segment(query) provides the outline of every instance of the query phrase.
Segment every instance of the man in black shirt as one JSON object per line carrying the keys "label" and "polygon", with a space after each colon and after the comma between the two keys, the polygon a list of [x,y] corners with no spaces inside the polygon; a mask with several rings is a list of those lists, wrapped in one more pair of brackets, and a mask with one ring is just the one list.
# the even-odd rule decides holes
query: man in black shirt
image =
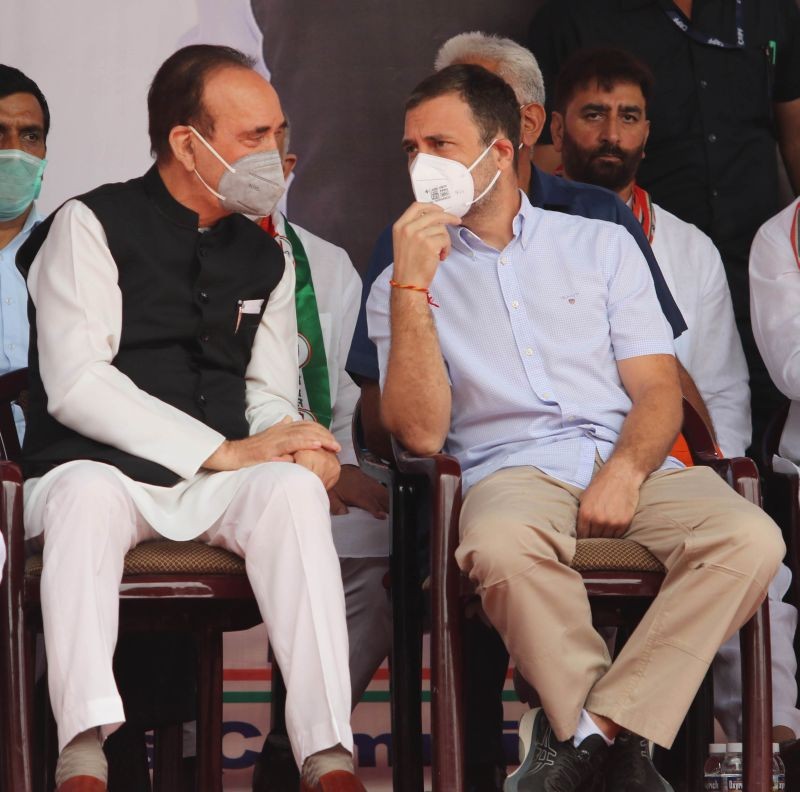
{"label": "man in black shirt", "polygon": [[[750,368],[753,403],[754,439],[760,435],[777,396],[754,344],[750,327],[747,263],[750,244],[758,227],[778,210],[778,173],[775,150],[777,141],[795,193],[800,189],[800,14],[793,0],[675,0],[550,0],[533,19],[528,43],[541,67],[549,95],[560,66],[575,49],[595,45],[622,46],[648,63],[656,77],[656,87],[648,108],[651,126],[646,155],[639,172],[639,182],[662,207],[707,232],[722,254],[731,288],[737,322]],[[550,171],[558,164],[547,129],[536,151],[535,162]]]}

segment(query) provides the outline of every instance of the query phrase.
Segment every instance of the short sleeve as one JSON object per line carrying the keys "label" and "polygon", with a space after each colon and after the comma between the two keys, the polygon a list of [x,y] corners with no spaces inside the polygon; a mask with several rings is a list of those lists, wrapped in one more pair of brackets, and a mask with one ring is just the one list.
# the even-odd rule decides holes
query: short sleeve
{"label": "short sleeve", "polygon": [[609,279],[607,308],[610,333],[615,356],[617,360],[646,355],[659,354],[675,355],[671,330],[660,307],[649,271],[643,256],[630,235],[620,229],[617,236],[619,253],[616,268]]}

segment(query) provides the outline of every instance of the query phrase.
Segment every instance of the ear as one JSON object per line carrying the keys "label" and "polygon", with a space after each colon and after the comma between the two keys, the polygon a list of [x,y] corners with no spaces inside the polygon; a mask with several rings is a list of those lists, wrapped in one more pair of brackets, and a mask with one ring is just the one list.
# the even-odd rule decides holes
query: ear
{"label": "ear", "polygon": [[284,156],[282,162],[283,171],[284,179],[288,181],[289,176],[293,171],[296,165],[297,161],[297,155],[289,153]]}
{"label": "ear", "polygon": [[642,158],[644,159],[646,156],[646,144],[649,137],[650,127],[650,121],[646,119],[646,129],[643,143],[644,149],[643,147]]}
{"label": "ear", "polygon": [[173,156],[187,171],[194,171],[196,166],[193,145],[194,145],[193,134],[188,126],[180,125],[172,128],[169,133],[168,140]]}
{"label": "ear", "polygon": [[515,171],[514,156],[515,158],[515,149],[511,141],[505,138],[501,138],[495,142],[493,148],[495,152],[495,161],[498,169],[502,170],[509,169]]}
{"label": "ear", "polygon": [[542,105],[535,103],[530,103],[523,107],[521,113],[521,141],[525,147],[529,148],[533,147],[538,140],[543,129],[546,119],[546,111]]}
{"label": "ear", "polygon": [[564,117],[559,111],[553,111],[552,114],[550,129],[554,148],[559,154],[562,150],[562,147],[564,131]]}

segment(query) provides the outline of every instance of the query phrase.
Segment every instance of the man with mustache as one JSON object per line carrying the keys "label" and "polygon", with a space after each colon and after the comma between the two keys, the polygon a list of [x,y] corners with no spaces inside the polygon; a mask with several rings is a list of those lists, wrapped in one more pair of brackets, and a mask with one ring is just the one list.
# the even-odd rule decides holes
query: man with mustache
{"label": "man with mustache", "polygon": [[[653,84],[652,72],[642,61],[624,50],[604,48],[579,51],[564,65],[556,83],[551,131],[556,151],[561,155],[565,178],[611,189],[630,206],[642,226],[689,329],[675,340],[676,355],[695,381],[714,423],[719,444],[725,456],[742,456],[750,442],[751,427],[747,365],[734,318],[731,298],[720,254],[706,234],[657,205],[635,181],[651,129],[647,111]],[[797,696],[793,642],[797,618],[795,607],[781,601],[791,582],[791,571],[783,564],[769,590],[773,647],[773,740],[790,740],[800,731],[800,712],[794,706]],[[741,689],[738,634],[723,645],[715,662],[715,713],[730,739],[741,739]]]}

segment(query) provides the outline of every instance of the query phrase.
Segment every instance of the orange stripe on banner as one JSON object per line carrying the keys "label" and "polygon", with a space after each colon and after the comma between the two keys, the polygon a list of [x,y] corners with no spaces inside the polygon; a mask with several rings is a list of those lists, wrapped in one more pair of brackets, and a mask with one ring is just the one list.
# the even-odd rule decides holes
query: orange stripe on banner
{"label": "orange stripe on banner", "polygon": [[[228,668],[223,670],[223,680],[233,682],[256,681],[271,681],[272,675],[271,668]],[[389,671],[385,668],[379,668],[373,676],[373,681],[389,681]],[[422,675],[424,680],[430,680],[430,668],[423,668]],[[513,669],[509,668],[506,675],[507,679],[513,679]]]}

